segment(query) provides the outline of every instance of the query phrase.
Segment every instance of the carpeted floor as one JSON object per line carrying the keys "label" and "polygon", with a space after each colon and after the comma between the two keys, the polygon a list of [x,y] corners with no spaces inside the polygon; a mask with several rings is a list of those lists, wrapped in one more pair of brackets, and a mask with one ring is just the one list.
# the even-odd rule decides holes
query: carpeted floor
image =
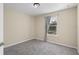
{"label": "carpeted floor", "polygon": [[72,48],[67,47],[55,44],[50,44],[52,43],[45,42],[38,40],[29,40],[31,41],[21,43],[14,46],[8,47],[9,48],[4,48],[4,55],[77,55],[77,50]]}

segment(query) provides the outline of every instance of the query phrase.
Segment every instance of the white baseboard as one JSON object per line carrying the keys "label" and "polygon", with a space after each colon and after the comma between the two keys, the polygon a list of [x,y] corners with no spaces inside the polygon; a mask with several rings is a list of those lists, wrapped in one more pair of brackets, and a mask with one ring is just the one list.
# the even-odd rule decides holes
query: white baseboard
{"label": "white baseboard", "polygon": [[[33,39],[26,39],[28,40],[19,41],[21,42],[14,43],[7,45],[4,46],[4,48],[12,46],[20,43],[25,42]],[[47,42],[52,43],[64,46],[77,49],[77,47],[73,47],[68,45],[56,42],[51,41],[53,42],[49,41]],[[38,40],[45,41],[42,39],[36,39]]]}
{"label": "white baseboard", "polygon": [[10,47],[20,43],[25,42],[33,39],[27,39],[16,43],[13,43],[8,45],[4,45],[4,48]]}
{"label": "white baseboard", "polygon": [[57,42],[55,42],[51,41],[53,42],[49,41],[48,42],[60,45],[67,47],[73,48],[77,49],[77,47],[72,46],[65,44]]}
{"label": "white baseboard", "polygon": [[[47,42],[56,44],[61,45],[67,47],[73,48],[77,49],[77,47],[72,46],[65,44],[57,42],[49,41],[47,39]],[[43,42],[43,39],[39,39],[37,40],[42,40]]]}

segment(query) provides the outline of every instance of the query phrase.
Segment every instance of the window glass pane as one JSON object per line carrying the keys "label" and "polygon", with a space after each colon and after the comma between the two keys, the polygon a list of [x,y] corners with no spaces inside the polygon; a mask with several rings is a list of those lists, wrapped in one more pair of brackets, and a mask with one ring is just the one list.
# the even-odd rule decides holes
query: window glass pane
{"label": "window glass pane", "polygon": [[57,21],[57,16],[53,16],[48,19],[49,20],[48,25],[48,34],[56,34],[56,30],[57,24],[56,19]]}

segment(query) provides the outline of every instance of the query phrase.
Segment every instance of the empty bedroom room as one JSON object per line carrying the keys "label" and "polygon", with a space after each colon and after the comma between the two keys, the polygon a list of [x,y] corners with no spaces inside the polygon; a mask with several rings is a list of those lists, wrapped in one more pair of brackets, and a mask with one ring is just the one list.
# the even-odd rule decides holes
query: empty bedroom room
{"label": "empty bedroom room", "polygon": [[5,3],[3,4],[4,8],[4,55],[78,55],[79,52],[77,51],[79,50],[78,45],[79,45],[78,43],[79,39],[78,41],[78,35],[79,33],[77,32],[79,27],[78,24],[78,16],[77,18],[78,14],[79,7],[77,3]]}

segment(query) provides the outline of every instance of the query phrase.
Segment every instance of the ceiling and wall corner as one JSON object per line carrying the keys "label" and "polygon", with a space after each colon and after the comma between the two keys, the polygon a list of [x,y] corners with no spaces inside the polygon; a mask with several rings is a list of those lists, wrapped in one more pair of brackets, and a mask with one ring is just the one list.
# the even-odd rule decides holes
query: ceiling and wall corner
{"label": "ceiling and wall corner", "polygon": [[7,8],[10,8],[14,10],[16,10],[20,12],[26,13],[26,14],[34,16],[44,14],[53,12],[65,9],[75,7],[78,5],[75,3],[40,3],[40,6],[38,8],[34,8],[33,5],[33,3],[6,3],[3,5]]}

